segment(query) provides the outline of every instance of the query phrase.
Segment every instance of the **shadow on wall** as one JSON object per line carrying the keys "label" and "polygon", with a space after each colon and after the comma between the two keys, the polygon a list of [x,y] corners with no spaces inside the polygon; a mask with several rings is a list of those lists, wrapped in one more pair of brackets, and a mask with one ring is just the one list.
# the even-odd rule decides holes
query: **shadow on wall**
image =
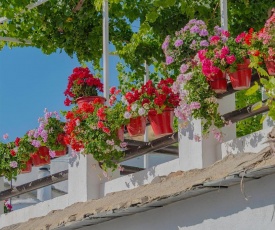
{"label": "shadow on wall", "polygon": [[236,154],[246,152],[258,152],[264,148],[266,147],[265,141],[267,140],[267,133],[269,132],[261,130],[243,137],[239,138],[223,143],[223,151],[222,156],[224,157],[229,154]]}

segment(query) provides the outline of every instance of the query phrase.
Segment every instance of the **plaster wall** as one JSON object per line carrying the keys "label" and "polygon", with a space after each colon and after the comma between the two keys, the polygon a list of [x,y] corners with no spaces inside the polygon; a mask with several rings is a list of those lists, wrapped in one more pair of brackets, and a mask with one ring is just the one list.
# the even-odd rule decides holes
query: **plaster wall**
{"label": "plaster wall", "polygon": [[118,229],[141,230],[212,230],[275,230],[275,174],[263,178],[247,182],[244,185],[245,195],[241,192],[239,184],[228,188],[219,190],[168,205],[161,208],[154,209],[146,212],[119,218],[93,226],[90,226],[80,229],[85,230],[101,230]]}
{"label": "plaster wall", "polygon": [[127,175],[119,178],[108,181],[105,183],[100,185],[100,192],[101,196],[104,196],[109,193],[119,191],[132,189],[137,187],[143,185],[151,183],[153,179],[160,176],[164,176],[170,174],[171,172],[175,172],[180,170],[179,163],[179,159],[175,159],[170,161],[150,168],[151,169],[141,171],[136,173]]}
{"label": "plaster wall", "polygon": [[256,153],[260,151],[266,147],[270,145],[267,142],[267,137],[268,133],[272,130],[272,126],[245,136],[231,140],[226,142],[221,145],[221,150],[222,158],[231,153],[232,154],[236,154],[245,152],[249,152]]}
{"label": "plaster wall", "polygon": [[44,202],[41,202],[37,204],[11,212],[7,214],[2,214],[0,217],[1,221],[0,222],[0,229],[4,227],[4,226],[8,226],[14,224],[27,221],[31,218],[39,217],[47,215],[50,212],[54,210],[64,209],[65,207],[69,206],[68,199],[68,195],[64,195]]}

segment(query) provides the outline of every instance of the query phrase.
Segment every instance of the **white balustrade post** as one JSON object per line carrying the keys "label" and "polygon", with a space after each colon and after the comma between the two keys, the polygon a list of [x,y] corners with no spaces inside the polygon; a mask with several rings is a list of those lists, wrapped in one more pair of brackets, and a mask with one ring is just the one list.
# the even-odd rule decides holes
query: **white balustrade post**
{"label": "white balustrade post", "polygon": [[[0,177],[0,190],[1,192],[5,190],[4,185],[4,178],[2,177]],[[0,201],[0,214],[3,214],[4,212],[4,201]]]}
{"label": "white balustrade post", "polygon": [[[92,155],[84,155],[77,152],[76,156],[71,158],[69,162],[69,166],[68,168],[69,172],[68,179],[68,185],[69,205],[78,202],[84,202],[88,200],[94,199],[98,199],[103,196],[101,190],[101,185],[105,183],[109,179],[104,176],[104,171],[99,167],[98,162],[94,159]],[[119,177],[119,170],[116,170],[112,173],[108,171],[108,176],[112,179]],[[70,156],[72,151],[70,147],[69,152]]]}
{"label": "white balustrade post", "polygon": [[[37,199],[41,201],[44,201],[52,199],[52,193],[51,189],[52,185],[41,188],[37,190]],[[38,179],[45,177],[50,175],[50,170],[49,172],[50,166],[48,165],[46,165],[39,168],[38,175]]]}
{"label": "white balustrade post", "polygon": [[[187,129],[180,129],[181,123],[179,120],[179,154],[180,166],[183,171],[190,170],[196,168],[203,168],[208,166],[214,163],[221,158],[221,144],[213,137],[211,132],[208,138],[202,138],[202,129],[201,120],[197,120],[193,119]],[[231,95],[219,100],[219,112],[222,114],[233,111],[235,108],[235,95]],[[236,136],[236,127],[234,123],[230,126],[222,128],[223,135],[223,141],[234,139]],[[195,135],[199,136],[201,140],[199,141],[195,141]]]}

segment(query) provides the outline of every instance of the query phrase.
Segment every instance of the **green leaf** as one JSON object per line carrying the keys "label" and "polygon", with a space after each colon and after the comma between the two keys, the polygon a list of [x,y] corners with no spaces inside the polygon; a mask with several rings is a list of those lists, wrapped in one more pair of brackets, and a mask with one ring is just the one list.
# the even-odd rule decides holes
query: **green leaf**
{"label": "green leaf", "polygon": [[263,105],[263,103],[262,102],[258,102],[253,105],[251,110],[254,111],[260,109]]}
{"label": "green leaf", "polygon": [[155,22],[159,15],[157,12],[158,11],[151,11],[150,13],[146,15],[146,19],[150,22],[153,22],[151,23]]}
{"label": "green leaf", "polygon": [[261,119],[260,121],[261,125],[263,123],[267,116],[267,114],[264,114]]}
{"label": "green leaf", "polygon": [[245,94],[247,96],[249,96],[253,94],[257,91],[258,91],[260,87],[259,86],[257,82],[255,82],[255,85],[248,89]]}

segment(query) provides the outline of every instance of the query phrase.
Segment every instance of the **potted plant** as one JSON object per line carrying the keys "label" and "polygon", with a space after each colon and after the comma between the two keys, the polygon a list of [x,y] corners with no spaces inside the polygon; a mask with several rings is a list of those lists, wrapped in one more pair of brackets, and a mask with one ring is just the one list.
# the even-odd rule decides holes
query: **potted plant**
{"label": "potted plant", "polygon": [[141,116],[146,116],[147,114],[153,130],[156,136],[165,135],[173,132],[173,119],[174,115],[173,110],[177,105],[178,107],[179,99],[178,94],[173,93],[171,88],[174,81],[171,77],[166,79],[161,79],[158,84],[155,85],[151,80],[147,81],[146,84],[141,87],[141,89],[137,89],[133,88],[132,91],[125,94],[125,97],[127,105],[127,110],[124,114],[125,118],[135,118]]}
{"label": "potted plant", "polygon": [[121,103],[116,103],[113,107],[108,107],[101,104],[100,99],[95,99],[94,101],[89,103],[85,102],[82,107],[76,107],[69,111],[65,114],[67,121],[64,128],[65,132],[65,143],[71,146],[72,149],[83,154],[93,154],[94,159],[98,161],[103,169],[106,170],[109,168],[113,169],[117,168],[117,161],[121,159],[124,155],[123,150],[126,146],[125,142],[121,141],[118,135],[118,131],[125,122],[126,120],[123,116],[123,112],[125,109]]}
{"label": "potted plant", "polygon": [[61,122],[61,118],[57,111],[51,112],[47,111],[45,108],[44,113],[44,117],[39,118],[39,128],[35,131],[39,134],[38,135],[37,139],[40,141],[41,145],[46,146],[49,150],[49,154],[52,158],[57,157],[64,156],[67,152],[67,147],[64,141],[64,137],[65,133],[63,129],[65,124],[65,122]]}
{"label": "potted plant", "polygon": [[275,8],[273,8],[271,12],[272,14],[268,20],[266,22],[263,29],[259,31],[258,36],[259,40],[262,42],[263,46],[266,46],[268,51],[266,54],[265,58],[265,62],[267,70],[269,74],[274,76],[275,74]]}
{"label": "potted plant", "polygon": [[67,107],[73,103],[77,103],[80,108],[84,102],[87,102],[92,101],[96,98],[99,98],[102,104],[104,104],[105,100],[105,98],[98,96],[98,91],[103,92],[103,84],[101,83],[99,78],[95,78],[94,76],[86,66],[86,68],[82,67],[78,67],[73,69],[73,73],[68,77],[68,84],[66,89],[64,93],[66,97],[64,103]]}
{"label": "potted plant", "polygon": [[48,133],[44,130],[44,124],[42,123],[40,123],[39,127],[36,129],[31,130],[27,132],[28,140],[31,144],[33,147],[37,148],[37,150],[31,154],[32,162],[34,166],[42,166],[48,164],[50,164],[50,159],[49,150],[45,145],[43,142],[46,142]]}
{"label": "potted plant", "polygon": [[255,34],[252,28],[247,32],[243,32],[239,34],[236,38],[230,37],[227,43],[230,49],[234,53],[236,60],[230,67],[228,71],[231,83],[232,83],[232,87],[236,90],[248,89],[251,83],[252,69],[250,66],[252,61],[251,56],[258,57],[261,55],[259,43],[255,43]]}
{"label": "potted plant", "polygon": [[125,119],[128,119],[127,129],[130,136],[134,137],[144,135],[146,127],[146,118],[148,114],[149,110],[148,98],[144,97],[144,87],[142,87],[140,91],[140,89],[133,88],[122,96],[122,101],[126,106],[126,110],[124,114]]}
{"label": "potted plant", "polygon": [[229,32],[221,29],[221,28],[216,26],[214,30],[215,30],[215,35],[209,37],[209,45],[206,49],[199,50],[198,55],[200,65],[201,63],[202,72],[206,77],[212,89],[217,93],[223,93],[227,91],[226,72],[230,67],[236,60],[234,53],[230,49],[227,44],[229,37]]}
{"label": "potted plant", "polygon": [[[34,149],[30,146],[26,147],[26,141],[25,143],[24,138],[15,138],[17,139],[13,142],[4,143],[0,142],[0,153],[2,157],[2,159],[0,167],[0,175],[4,175],[7,179],[12,180],[10,179],[15,179],[18,174],[25,170],[25,171],[30,173],[31,169],[28,165],[30,158],[30,152],[27,150]],[[28,143],[27,143],[28,146],[30,144]]]}
{"label": "potted plant", "polygon": [[[223,127],[226,123],[219,113],[218,110],[219,105],[218,104],[215,92],[211,88],[206,77],[202,72],[201,66],[197,65],[198,66],[191,66],[185,69],[185,72],[178,76],[172,87],[174,93],[178,93],[180,98],[179,105],[174,109],[175,116],[182,120],[181,128],[187,128],[190,123],[190,118],[201,119],[203,128],[202,132],[205,136],[212,132],[217,140],[221,142],[222,140],[222,134],[219,130],[219,128]],[[197,134],[194,135],[195,140],[199,141],[201,137]],[[194,59],[198,59],[197,57]]]}
{"label": "potted plant", "polygon": [[180,68],[182,64],[192,62],[192,60],[198,51],[198,50],[203,49],[209,45],[208,36],[208,32],[206,24],[201,20],[191,19],[180,31],[176,31],[174,35],[168,35],[162,45],[163,50],[166,58],[166,62],[167,68],[173,70],[171,74],[175,79],[180,73]]}

